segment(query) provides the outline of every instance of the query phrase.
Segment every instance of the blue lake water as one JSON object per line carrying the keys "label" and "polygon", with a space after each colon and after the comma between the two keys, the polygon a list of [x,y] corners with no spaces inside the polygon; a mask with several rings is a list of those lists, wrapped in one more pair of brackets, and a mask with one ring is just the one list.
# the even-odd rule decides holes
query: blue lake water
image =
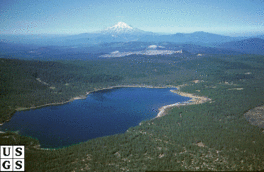
{"label": "blue lake water", "polygon": [[128,128],[138,125],[141,121],[151,119],[157,116],[159,108],[165,105],[172,104],[189,100],[190,98],[180,96],[170,91],[172,88],[117,88],[90,93],[86,99],[74,101],[63,105],[55,106],[50,106],[42,108],[25,111],[20,111],[15,113],[10,121],[5,123],[0,128],[2,131],[7,130],[18,131],[23,135],[30,136],[39,140],[42,148],[56,148],[70,145],[89,140],[94,138],[126,132]]}

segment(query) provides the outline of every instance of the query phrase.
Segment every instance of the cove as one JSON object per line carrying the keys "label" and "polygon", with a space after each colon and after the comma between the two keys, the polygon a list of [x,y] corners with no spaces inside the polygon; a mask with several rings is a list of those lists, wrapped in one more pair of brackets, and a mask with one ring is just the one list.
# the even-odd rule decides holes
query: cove
{"label": "cove", "polygon": [[76,100],[66,104],[55,106],[51,106],[24,111],[19,111],[14,114],[10,121],[3,124],[0,128],[0,130],[4,131],[8,130],[15,131],[19,130],[19,134],[33,137],[38,139],[42,148],[58,148],[86,141],[94,138],[126,132],[128,128],[136,126],[142,121],[151,119],[157,116],[160,107],[167,105],[190,100],[190,98],[181,96],[170,91],[176,88],[152,88],[130,87],[123,87],[98,91],[88,94],[87,98],[82,100]]}

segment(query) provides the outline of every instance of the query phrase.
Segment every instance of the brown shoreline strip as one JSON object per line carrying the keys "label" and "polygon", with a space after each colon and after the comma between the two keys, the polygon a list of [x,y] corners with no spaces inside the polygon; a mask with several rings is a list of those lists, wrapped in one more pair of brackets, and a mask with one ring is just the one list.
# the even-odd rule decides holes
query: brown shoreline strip
{"label": "brown shoreline strip", "polygon": [[[178,90],[172,90],[170,91],[184,97],[188,97],[192,99],[191,100],[180,103],[177,103],[164,106],[159,109],[159,113],[158,113],[157,117],[161,117],[165,115],[165,111],[167,108],[174,107],[178,107],[188,105],[200,104],[204,103],[208,101],[211,101],[211,99],[206,97],[198,96],[188,93],[182,92]],[[179,87],[178,88],[179,90]]]}

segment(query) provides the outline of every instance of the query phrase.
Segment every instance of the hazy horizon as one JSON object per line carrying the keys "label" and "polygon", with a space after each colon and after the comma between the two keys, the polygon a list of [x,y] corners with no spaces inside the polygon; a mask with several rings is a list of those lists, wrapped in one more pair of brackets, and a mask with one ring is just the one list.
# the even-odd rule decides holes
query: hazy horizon
{"label": "hazy horizon", "polygon": [[50,1],[38,0],[28,0],[22,1],[12,0],[8,1],[4,0],[0,0],[1,5],[0,10],[0,34],[24,34],[28,35],[43,34],[67,34],[71,35],[83,33],[89,33],[99,31],[112,26],[120,21],[124,22],[133,27],[146,31],[169,34],[180,33],[192,33],[197,31],[201,31],[218,34],[232,36],[241,36],[260,35],[264,33],[263,25],[264,17],[263,13],[264,9],[264,1],[260,0],[236,0],[230,1],[224,0],[220,1],[202,0],[184,0],[174,1],[170,0],[160,1],[156,0],[152,1],[148,0],[144,1],[125,1],[121,0],[109,1],[103,0],[95,1],[75,0],[77,1],[63,0]]}
{"label": "hazy horizon", "polygon": [[[190,34],[198,32],[202,32],[214,34],[225,36],[238,37],[250,37],[259,36],[264,34],[264,30],[262,33],[261,31],[257,32],[246,32],[242,34],[243,33],[232,33],[234,34],[228,33],[218,33],[205,31],[201,30],[197,30],[188,32],[162,32],[162,31],[160,32],[156,31],[158,32],[147,30],[143,30],[143,31],[156,33],[157,34],[165,35],[178,34]],[[67,36],[83,34],[90,33],[99,33],[99,32],[104,30],[107,28],[114,26],[113,24],[112,26],[110,26],[100,30],[88,32],[74,33],[1,33],[0,35],[0,39],[1,37],[3,38],[6,36]],[[138,29],[140,28],[132,27]],[[142,30],[141,28],[140,30]]]}

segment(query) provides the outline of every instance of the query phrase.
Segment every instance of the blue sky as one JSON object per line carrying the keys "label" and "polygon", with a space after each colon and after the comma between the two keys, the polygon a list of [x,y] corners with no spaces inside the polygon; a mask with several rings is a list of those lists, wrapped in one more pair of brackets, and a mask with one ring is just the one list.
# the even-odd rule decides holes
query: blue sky
{"label": "blue sky", "polygon": [[113,25],[120,21],[124,22],[136,28],[147,31],[167,33],[189,33],[197,31],[203,31],[207,32],[233,36],[252,35],[264,34],[264,0],[95,0],[4,0],[0,0],[0,34],[76,34],[88,32],[93,32],[104,29]]}

